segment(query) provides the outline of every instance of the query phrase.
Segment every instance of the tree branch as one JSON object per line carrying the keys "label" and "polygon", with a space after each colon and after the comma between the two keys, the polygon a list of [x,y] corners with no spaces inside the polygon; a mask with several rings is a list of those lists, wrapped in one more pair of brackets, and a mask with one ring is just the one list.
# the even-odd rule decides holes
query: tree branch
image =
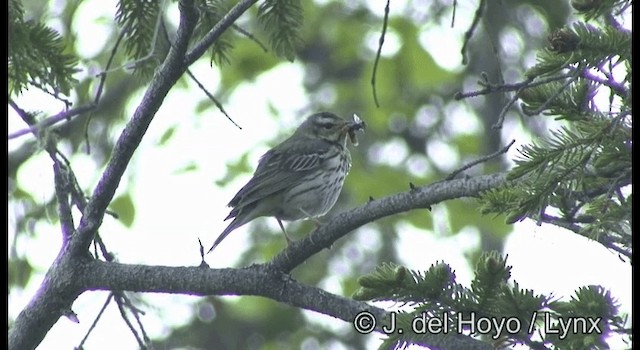
{"label": "tree branch", "polygon": [[371,79],[372,91],[374,100],[376,107],[380,107],[377,94],[376,87],[376,75],[379,62],[381,56],[381,52],[385,37],[388,24],[389,13],[390,7],[390,0],[387,0],[385,8],[385,14],[383,20],[383,26],[381,34],[379,39],[378,48],[374,62]]}
{"label": "tree branch", "polygon": [[180,14],[180,23],[175,44],[171,49],[164,63],[156,72],[146,93],[132,118],[123,131],[114,149],[113,154],[94,192],[85,209],[77,230],[68,245],[64,246],[50,268],[38,292],[17,317],[14,325],[9,331],[9,349],[33,349],[38,345],[56,321],[68,310],[82,289],[74,275],[79,260],[88,258],[88,248],[102,221],[106,209],[134,152],[141,140],[154,116],[168,92],[187,68],[183,63],[188,43],[197,21],[197,16],[191,0],[181,0],[179,4]]}
{"label": "tree branch", "polygon": [[71,253],[76,254],[81,254],[87,250],[98,228],[101,224],[105,211],[115,192],[132,156],[142,139],[155,115],[169,91],[186,70],[187,66],[183,64],[188,43],[197,22],[197,16],[191,0],[183,0],[179,2],[180,16],[180,23],[177,33],[176,40],[165,60],[153,77],[151,83],[133,116],[121,134],[114,148],[113,155],[108,164],[85,209],[79,225],[77,237],[71,243]]}
{"label": "tree branch", "polygon": [[83,212],[80,222],[68,245],[64,245],[48,272],[35,296],[18,316],[9,332],[9,349],[35,349],[60,316],[69,313],[74,300],[86,290],[98,290],[160,292],[193,295],[256,295],[325,314],[350,322],[358,312],[367,311],[382,319],[386,313],[381,309],[329,293],[315,287],[301,284],[286,274],[311,256],[354,229],[376,219],[417,208],[424,208],[444,200],[476,195],[480,192],[503,183],[506,179],[504,174],[441,182],[373,201],[338,216],[328,224],[321,227],[305,239],[295,243],[268,263],[241,269],[228,269],[216,270],[198,267],[172,267],[129,265],[103,262],[90,257],[88,248],[102,222],[105,212],[136,149],[167,94],[191,63],[201,57],[209,46],[244,12],[257,0],[242,0],[215,25],[209,33],[186,54],[188,44],[197,21],[197,16],[191,0],[179,0],[180,20],[175,41],[162,65],[158,68],[141,102],[119,137],[106,168]]}
{"label": "tree branch", "polygon": [[65,111],[58,114],[45,119],[32,125],[27,128],[20,130],[8,135],[8,140],[14,139],[26,134],[32,133],[36,136],[38,131],[53,125],[61,121],[65,120],[70,121],[74,117],[95,109],[96,105],[97,104],[93,103],[88,105]]}
{"label": "tree branch", "polygon": [[[445,200],[463,197],[474,197],[483,191],[500,185],[506,181],[506,174],[495,174],[440,182],[375,200],[341,214],[303,239],[294,243],[268,263],[240,269],[212,269],[200,267],[174,267],[131,265],[104,262],[88,258],[80,258],[64,250],[49,272],[40,292],[20,315],[10,333],[10,348],[34,348],[41,340],[63,311],[70,309],[71,304],[80,293],[87,290],[102,290],[146,292],[177,293],[189,295],[249,295],[262,296],[296,307],[319,312],[351,323],[358,312],[367,311],[372,313],[380,323],[379,327],[383,326],[386,312],[378,308],[326,292],[315,287],[301,284],[291,278],[287,273],[311,256],[334,242],[354,229],[380,218],[414,209],[429,207]],[[478,340],[465,338],[467,342],[456,339],[460,345],[446,348],[468,348]],[[56,302],[46,306],[45,301]],[[34,337],[34,331],[40,337]],[[38,314],[47,311],[46,315]],[[434,338],[434,342],[442,341]]]}
{"label": "tree branch", "polygon": [[9,349],[33,349],[39,344],[53,325],[65,312],[69,311],[73,302],[82,291],[86,290],[77,277],[78,267],[82,262],[90,259],[88,248],[102,222],[105,212],[134,153],[152,120],[169,91],[190,65],[203,55],[208,47],[243,13],[258,0],[241,1],[213,28],[211,32],[186,55],[188,45],[197,21],[197,17],[192,0],[179,0],[180,20],[175,42],[172,46],[165,60],[155,73],[147,90],[133,116],[122,132],[115,146],[110,160],[84,211],[78,227],[69,244],[64,246],[50,268],[38,292],[17,317],[13,326],[9,331]]}
{"label": "tree branch", "polygon": [[77,267],[70,258],[64,245],[58,256],[47,273],[39,289],[26,307],[20,313],[8,333],[8,349],[35,349],[58,319],[69,311],[73,302],[82,292],[75,274]]}
{"label": "tree branch", "polygon": [[[124,290],[142,292],[154,292],[202,296],[211,295],[247,295],[264,297],[297,307],[327,315],[352,324],[358,315],[366,311],[375,317],[377,331],[382,333],[382,327],[388,324],[388,313],[383,309],[358,301],[330,293],[316,287],[300,283],[284,272],[272,270],[268,265],[255,265],[239,269],[214,269],[198,267],[180,267],[133,265],[105,262],[94,260],[86,263],[81,270],[82,272],[78,277],[87,285],[89,290]],[[489,344],[464,335],[444,336],[435,333],[432,337],[428,337],[429,345],[435,344],[442,345],[441,349],[490,349]]]}
{"label": "tree branch", "polygon": [[258,1],[256,0],[240,0],[230,11],[226,13],[206,35],[198,42],[191,49],[185,56],[185,60],[186,66],[189,66],[202,56],[205,52],[227,29],[233,25],[236,20],[254,4]]}
{"label": "tree branch", "polygon": [[510,147],[516,142],[514,138],[509,144],[497,151],[491,154],[482,157],[470,163],[464,165],[458,169],[454,170],[445,180],[451,180],[464,171],[479,164],[500,156],[502,154],[506,154]]}
{"label": "tree branch", "polygon": [[213,295],[243,295],[262,296],[294,306],[323,313],[348,322],[352,321],[355,314],[361,311],[369,311],[381,319],[385,316],[385,311],[362,302],[334,295],[316,287],[304,285],[294,280],[287,274],[269,269],[263,265],[254,265],[250,267],[237,269],[230,268],[216,269],[197,267],[180,267],[133,265],[103,262],[98,260],[92,260],[85,264],[79,277],[86,285],[88,290],[124,290],[138,292],[154,292],[200,296]]}
{"label": "tree branch", "polygon": [[71,208],[69,201],[70,193],[69,188],[70,186],[69,175],[66,169],[65,170],[61,169],[61,162],[54,162],[53,168],[54,172],[54,180],[56,197],[58,204],[58,214],[60,221],[63,240],[63,245],[66,245],[71,238],[74,231],[74,226]]}
{"label": "tree branch", "polygon": [[427,208],[442,201],[465,197],[474,197],[486,190],[497,187],[506,181],[506,173],[495,174],[440,182],[422,187],[416,187],[406,192],[399,193],[380,199],[370,201],[361,206],[342,213],[338,215],[326,224],[321,226],[303,239],[294,242],[283,251],[267,263],[270,268],[287,273],[314,254],[325,248],[329,248],[335,241],[355,229],[367,223],[372,222],[381,218],[419,208]]}

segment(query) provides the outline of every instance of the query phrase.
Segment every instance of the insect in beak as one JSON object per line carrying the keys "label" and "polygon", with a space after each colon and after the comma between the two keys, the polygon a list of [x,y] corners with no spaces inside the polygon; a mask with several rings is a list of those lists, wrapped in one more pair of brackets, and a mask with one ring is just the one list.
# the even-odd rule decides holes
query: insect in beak
{"label": "insect in beak", "polygon": [[348,129],[349,136],[352,143],[356,146],[359,144],[356,133],[358,131],[362,131],[363,133],[366,127],[366,123],[362,120],[354,113],[353,116],[353,121],[349,124]]}

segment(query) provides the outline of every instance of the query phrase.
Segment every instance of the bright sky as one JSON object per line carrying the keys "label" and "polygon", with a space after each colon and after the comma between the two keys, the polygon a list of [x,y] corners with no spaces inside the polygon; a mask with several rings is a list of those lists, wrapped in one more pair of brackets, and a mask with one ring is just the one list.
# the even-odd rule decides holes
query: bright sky
{"label": "bright sky", "polygon": [[[224,108],[244,130],[239,130],[213,107],[200,117],[191,117],[196,113],[194,97],[202,94],[190,83],[190,90],[173,89],[165,101],[133,159],[130,169],[136,169],[132,196],[135,200],[136,218],[130,230],[107,216],[100,231],[110,250],[117,253],[119,262],[177,266],[193,266],[199,264],[197,240],[201,238],[206,249],[227,224],[221,220],[228,214],[226,203],[248,179],[249,175],[237,179],[222,189],[214,184],[225,172],[225,165],[251,149],[250,163],[255,166],[260,155],[269,148],[267,143],[276,133],[294,129],[300,122],[299,110],[305,106],[306,97],[301,87],[302,69],[298,63],[284,63],[254,81],[237,89]],[[505,251],[513,268],[512,277],[523,287],[533,289],[538,292],[570,297],[578,287],[599,284],[611,289],[613,296],[618,298],[623,312],[631,313],[631,266],[598,244],[548,225],[537,226],[529,220],[515,224],[515,231],[507,238]],[[460,282],[469,285],[472,275],[465,257],[480,241],[477,230],[470,228],[454,236],[439,233],[425,234],[410,226],[400,228],[399,246],[404,260],[398,262],[412,269],[422,270],[443,259],[455,270]],[[16,243],[19,254],[27,255],[38,271],[23,291],[11,291],[8,298],[10,318],[14,318],[33,296],[60,247],[59,226],[44,222],[35,225],[35,240],[21,235]],[[107,292],[92,292],[81,295],[72,307],[80,319],[80,325],[63,318],[59,320],[41,344],[40,349],[71,349],[78,345],[106,298]],[[145,294],[145,327],[152,338],[168,334],[170,327],[188,322],[194,316],[190,306],[200,298],[194,297],[154,294]],[[113,303],[86,344],[87,349],[138,349]],[[87,53],[104,49],[94,37],[108,28],[95,19],[101,16],[112,19],[115,1],[101,2],[93,1],[83,4],[76,18],[83,20],[74,27],[85,29],[77,32]],[[19,169],[18,182],[44,204],[53,195],[51,160],[42,152]],[[206,257],[212,267],[234,266],[238,255],[230,253],[246,249],[248,234],[246,226],[232,232],[217,252]],[[71,158],[76,174],[83,188],[94,188],[101,173],[87,155],[78,154]],[[29,92],[16,100],[19,106],[54,114],[62,107],[54,104],[44,95]],[[346,238],[365,250],[376,250],[382,242],[370,239],[366,225]],[[343,333],[351,326],[308,311],[309,320]],[[219,75],[204,62],[191,67],[195,74],[214,84]],[[458,40],[440,42],[440,54],[459,58]],[[169,143],[161,147],[157,143],[166,128],[178,124],[176,133]],[[24,128],[24,124],[9,107],[9,133]],[[337,280],[328,279],[323,286],[330,291],[339,292]],[[176,173],[192,162],[198,165],[198,171]],[[9,209],[9,235],[10,249],[15,235]],[[16,149],[26,137],[9,141],[9,150]],[[428,252],[412,250],[411,245],[432,247]],[[269,115],[267,103],[272,104],[280,115]],[[138,94],[129,107],[129,116],[142,95]],[[126,173],[120,188],[126,189],[130,173]],[[445,144],[440,146],[438,153],[450,151]],[[371,344],[377,344],[379,335],[372,335]],[[464,119],[465,110],[455,112]],[[275,220],[263,219],[275,227]],[[104,5],[101,11],[96,8],[97,4]]]}

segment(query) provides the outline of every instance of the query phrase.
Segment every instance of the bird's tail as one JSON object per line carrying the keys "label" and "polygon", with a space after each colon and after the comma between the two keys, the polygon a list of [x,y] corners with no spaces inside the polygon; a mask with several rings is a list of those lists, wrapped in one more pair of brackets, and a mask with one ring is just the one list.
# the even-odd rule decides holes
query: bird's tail
{"label": "bird's tail", "polygon": [[207,254],[214,250],[232,231],[246,223],[238,217],[236,217],[224,230],[221,234],[217,237],[212,246],[207,253]]}

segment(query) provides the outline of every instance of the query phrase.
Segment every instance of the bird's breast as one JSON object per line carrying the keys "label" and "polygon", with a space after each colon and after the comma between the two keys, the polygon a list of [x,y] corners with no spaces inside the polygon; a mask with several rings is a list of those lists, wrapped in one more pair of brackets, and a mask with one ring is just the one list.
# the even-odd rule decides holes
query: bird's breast
{"label": "bird's breast", "polygon": [[334,152],[328,152],[326,157],[318,169],[310,172],[303,177],[299,183],[294,186],[283,195],[283,203],[282,208],[287,208],[278,216],[282,219],[287,220],[296,220],[310,217],[317,217],[326,214],[334,205],[338,198],[344,183],[344,180],[350,169],[351,163],[350,153],[347,149],[339,149],[337,146]]}

